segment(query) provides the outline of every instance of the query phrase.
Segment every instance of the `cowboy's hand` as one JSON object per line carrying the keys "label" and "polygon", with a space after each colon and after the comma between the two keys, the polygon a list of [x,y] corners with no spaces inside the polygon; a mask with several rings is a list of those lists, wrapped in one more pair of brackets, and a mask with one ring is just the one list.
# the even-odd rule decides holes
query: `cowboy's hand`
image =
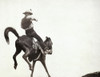
{"label": "cowboy's hand", "polygon": [[35,21],[38,22],[38,20]]}
{"label": "cowboy's hand", "polygon": [[39,20],[36,19],[32,19],[37,22]]}

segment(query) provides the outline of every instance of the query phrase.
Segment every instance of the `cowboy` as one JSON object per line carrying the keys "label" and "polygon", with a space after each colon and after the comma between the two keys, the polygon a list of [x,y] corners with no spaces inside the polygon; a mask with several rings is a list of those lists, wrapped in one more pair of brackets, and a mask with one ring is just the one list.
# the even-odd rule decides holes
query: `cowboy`
{"label": "cowboy", "polygon": [[44,52],[42,52],[47,50],[47,48],[40,36],[35,32],[32,21],[36,21],[36,22],[38,21],[34,18],[32,18],[33,12],[32,14],[31,10],[27,11],[26,10],[23,14],[26,16],[22,19],[21,24],[21,28],[25,30],[27,36],[28,35],[30,37],[37,39],[39,43],[41,48],[42,48],[42,51],[41,51],[44,55]]}

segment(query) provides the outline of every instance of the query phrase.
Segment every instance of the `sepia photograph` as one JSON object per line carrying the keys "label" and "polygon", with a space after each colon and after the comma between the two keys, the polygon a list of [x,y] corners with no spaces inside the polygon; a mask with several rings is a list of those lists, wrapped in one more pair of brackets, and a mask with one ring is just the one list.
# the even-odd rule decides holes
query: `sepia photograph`
{"label": "sepia photograph", "polygon": [[0,77],[100,77],[100,0],[0,0],[0,53]]}

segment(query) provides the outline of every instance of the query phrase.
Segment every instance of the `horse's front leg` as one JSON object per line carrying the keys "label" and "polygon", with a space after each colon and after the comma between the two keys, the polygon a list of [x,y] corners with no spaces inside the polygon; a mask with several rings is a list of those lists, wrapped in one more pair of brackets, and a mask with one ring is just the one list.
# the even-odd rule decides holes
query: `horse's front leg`
{"label": "horse's front leg", "polygon": [[32,70],[32,67],[30,61],[27,59],[30,53],[30,50],[28,48],[24,48],[26,49],[24,56],[23,54],[23,59],[26,61],[29,66],[29,69]]}
{"label": "horse's front leg", "polygon": [[34,68],[36,61],[33,61],[33,67],[32,65],[33,69],[32,67],[31,77],[33,77]]}
{"label": "horse's front leg", "polygon": [[51,77],[47,69],[46,65],[45,60],[41,60],[41,62],[45,69],[48,75],[48,77]]}

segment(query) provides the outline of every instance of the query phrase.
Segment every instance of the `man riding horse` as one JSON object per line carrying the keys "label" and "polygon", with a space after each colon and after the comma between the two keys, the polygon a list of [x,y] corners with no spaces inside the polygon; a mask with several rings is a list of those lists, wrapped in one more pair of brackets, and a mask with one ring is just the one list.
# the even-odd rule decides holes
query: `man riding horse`
{"label": "man riding horse", "polygon": [[[40,36],[35,32],[32,21],[36,21],[36,22],[38,21],[34,18],[32,18],[33,13],[31,12],[32,10],[30,8],[30,10],[23,13],[25,16],[22,20],[21,23],[21,28],[25,30],[27,36],[29,36],[31,38],[36,38],[38,41],[41,48],[41,50],[42,54],[46,54],[42,51],[47,51],[47,48]],[[27,55],[27,58],[30,53],[27,53],[26,57]]]}
{"label": "man riding horse", "polygon": [[[14,64],[14,68],[16,69],[18,64],[16,58],[19,53],[23,50],[25,52],[23,56],[23,59],[28,63],[29,67],[29,68],[31,71],[31,77],[33,77],[33,73],[35,64],[36,61],[40,61],[43,65],[48,75],[48,77],[51,77],[47,69],[45,62],[45,57],[46,55],[44,54],[52,54],[52,42],[50,38],[46,37],[46,41],[45,39],[44,43],[40,36],[36,33],[33,27],[32,21],[35,20],[33,21],[37,21],[36,19],[31,17],[32,15],[31,9],[30,11],[27,11],[22,14],[25,14],[25,16],[22,20],[21,23],[21,27],[25,30],[26,34],[26,35],[19,36],[19,35],[16,30],[17,29],[15,29],[11,27],[7,27],[4,32],[4,36],[7,42],[9,43],[9,37],[8,33],[11,32],[17,37],[17,40],[15,42],[16,51],[13,56]],[[34,49],[36,48],[32,46],[36,44],[37,49]],[[38,39],[37,40],[35,43],[34,38]],[[32,66],[31,63],[29,62],[33,61],[33,62]]]}

